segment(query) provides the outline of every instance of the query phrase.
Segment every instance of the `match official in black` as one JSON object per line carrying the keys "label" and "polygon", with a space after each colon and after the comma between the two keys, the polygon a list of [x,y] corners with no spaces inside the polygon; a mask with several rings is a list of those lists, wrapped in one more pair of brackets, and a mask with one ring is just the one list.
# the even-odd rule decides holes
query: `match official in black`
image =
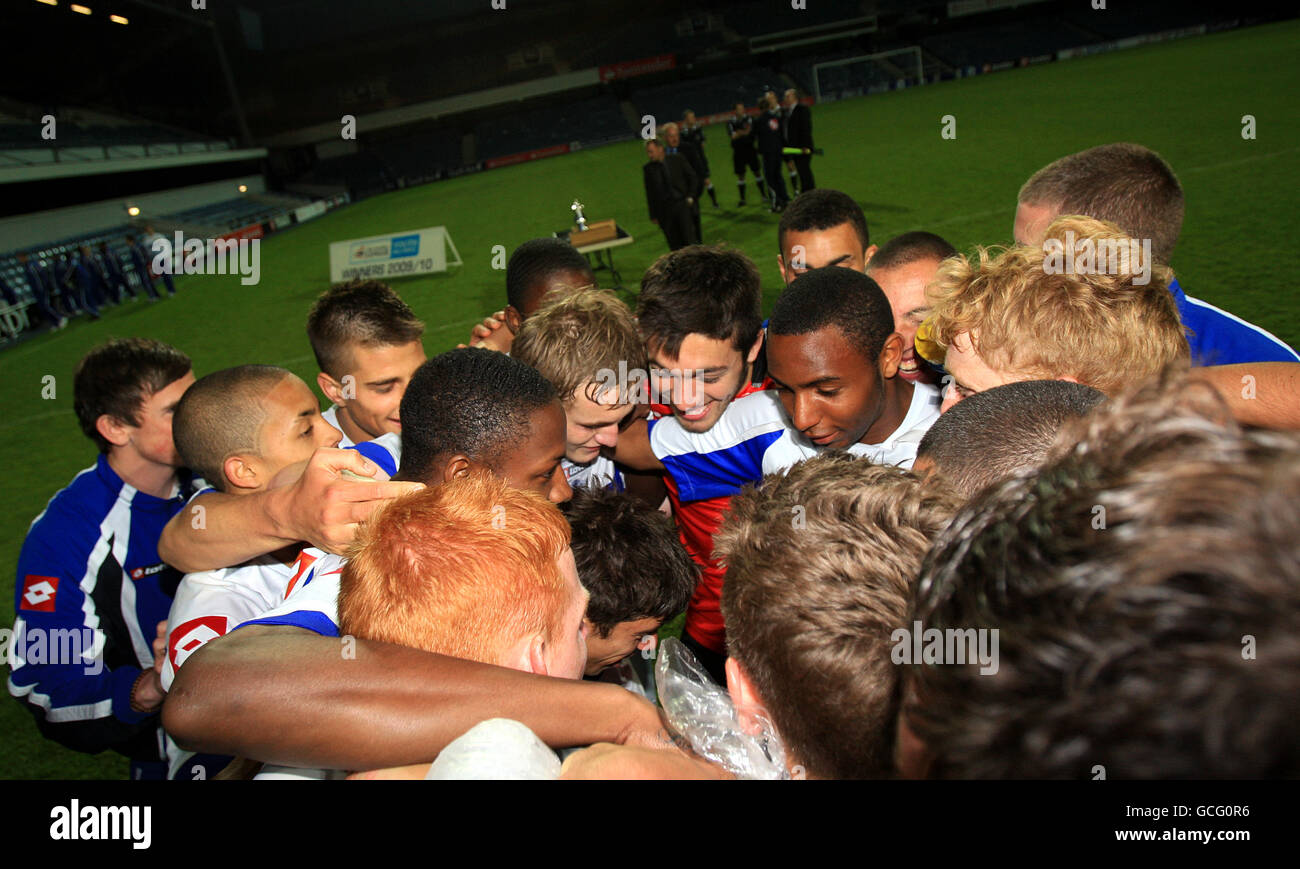
{"label": "match official in black", "polygon": [[801,149],[803,153],[791,156],[799,178],[800,192],[806,192],[815,188],[811,164],[813,147],[811,113],[809,107],[800,103],[795,89],[788,89],[784,95],[785,112],[783,120],[785,147]]}
{"label": "match official in black", "polygon": [[657,137],[646,141],[646,151],[649,161],[643,166],[643,172],[647,202],[651,219],[663,231],[670,250],[675,250],[701,241],[694,218],[701,182],[687,160],[681,154],[667,154],[664,145]]}
{"label": "match official in black", "polygon": [[733,155],[733,170],[737,177],[739,196],[738,205],[743,206],[746,201],[746,168],[748,167],[756,179],[761,196],[766,199],[768,195],[755,148],[755,138],[753,132],[753,121],[746,113],[744,103],[736,103],[735,108],[735,116],[727,124]]}

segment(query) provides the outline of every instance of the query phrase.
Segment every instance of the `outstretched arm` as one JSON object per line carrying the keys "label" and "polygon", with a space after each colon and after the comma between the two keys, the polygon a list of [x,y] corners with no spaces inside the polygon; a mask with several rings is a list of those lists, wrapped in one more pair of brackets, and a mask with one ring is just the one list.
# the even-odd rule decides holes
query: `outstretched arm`
{"label": "outstretched arm", "polygon": [[615,458],[617,462],[635,470],[642,471],[663,470],[664,466],[651,450],[647,421],[643,419],[635,421],[621,432],[615,450]]}
{"label": "outstretched arm", "polygon": [[324,636],[294,627],[251,625],[212,641],[193,654],[179,671],[163,709],[164,727],[179,744],[191,750],[237,755],[284,765],[365,770],[431,761],[449,742],[483,720],[502,716],[523,722],[550,746],[565,747],[607,741],[662,745],[662,723],[653,706],[616,685],[549,678],[384,643]]}
{"label": "outstretched arm", "polygon": [[1192,368],[1190,378],[1209,383],[1227,402],[1236,420],[1242,424],[1273,429],[1300,430],[1300,363],[1276,362],[1260,362]]}
{"label": "outstretched arm", "polygon": [[344,470],[369,478],[380,469],[355,450],[318,449],[297,481],[287,486],[252,495],[235,496],[215,492],[201,495],[169,521],[158,543],[160,558],[186,573],[228,567],[303,540],[330,552],[341,552],[351,543],[359,524],[392,498],[423,488],[422,484],[405,482],[356,482],[340,477]]}

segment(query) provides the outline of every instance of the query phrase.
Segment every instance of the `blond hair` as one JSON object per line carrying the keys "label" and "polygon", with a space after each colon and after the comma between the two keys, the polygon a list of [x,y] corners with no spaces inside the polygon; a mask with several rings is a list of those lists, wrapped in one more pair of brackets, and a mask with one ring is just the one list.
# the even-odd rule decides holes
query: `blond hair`
{"label": "blond hair", "polygon": [[[988,366],[1025,380],[1071,378],[1111,395],[1171,367],[1186,368],[1191,354],[1173,296],[1168,289],[1170,270],[1147,259],[1149,282],[1142,284],[1136,261],[1115,252],[1129,250],[1134,241],[1113,223],[1080,216],[1063,216],[1049,224],[1043,246],[1018,246],[1007,249],[977,248],[978,263],[960,255],[944,261],[926,294],[933,305],[934,339],[948,347],[958,335],[967,334],[974,350]],[[1082,255],[1085,249],[1111,252],[1105,273],[1054,273],[1048,250],[1069,247],[1066,256]]]}
{"label": "blond hair", "polygon": [[[646,368],[645,347],[630,309],[610,291],[596,289],[583,289],[548,301],[523,324],[511,347],[512,357],[534,368],[555,386],[565,405],[574,400],[578,390],[587,385],[588,397],[595,401],[598,384],[614,382],[619,377],[620,363],[629,371]],[[612,378],[601,372],[612,372]]]}
{"label": "blond hair", "polygon": [[525,636],[540,635],[547,643],[558,637],[567,600],[566,582],[556,562],[569,544],[570,528],[557,507],[535,493],[518,490],[485,471],[477,471],[394,501],[363,526],[343,572],[338,597],[339,625],[344,634],[492,664],[504,664],[503,656]]}

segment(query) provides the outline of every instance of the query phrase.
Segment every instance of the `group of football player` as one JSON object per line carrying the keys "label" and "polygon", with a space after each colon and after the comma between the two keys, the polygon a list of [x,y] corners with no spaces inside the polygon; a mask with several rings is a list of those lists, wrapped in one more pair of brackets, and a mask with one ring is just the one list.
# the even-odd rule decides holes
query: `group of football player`
{"label": "group of football player", "polygon": [[[961,253],[938,234],[916,230],[873,245],[865,213],[850,194],[811,185],[783,208],[775,238],[784,288],[765,319],[758,268],[735,248],[685,243],[645,271],[634,307],[601,288],[587,260],[560,238],[525,241],[508,260],[505,307],[473,330],[467,345],[427,358],[422,323],[390,287],[374,281],[336,285],[317,298],[305,323],[329,409],[288,369],[254,363],[195,376],[184,352],[150,339],[115,340],[88,353],[76,371],[76,415],[101,454],[33,522],[20,557],[9,687],[49,737],[81,751],[120,750],[138,777],[384,778],[1053,777],[1264,777],[1300,775],[1292,702],[1300,665],[1300,355],[1264,330],[1184,293],[1168,264],[1182,226],[1183,190],[1168,163],[1143,146],[1113,143],[1063,157],[1034,174],[1020,190],[1012,245]],[[77,660],[60,660],[49,638],[60,631],[93,637]],[[750,739],[767,764],[731,747]]]}

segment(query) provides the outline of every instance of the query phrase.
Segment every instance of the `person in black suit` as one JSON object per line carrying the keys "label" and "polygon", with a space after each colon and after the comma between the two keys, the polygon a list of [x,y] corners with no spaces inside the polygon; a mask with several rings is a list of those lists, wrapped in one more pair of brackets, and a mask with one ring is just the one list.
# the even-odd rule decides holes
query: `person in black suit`
{"label": "person in black suit", "polygon": [[756,143],[762,158],[764,175],[772,203],[771,208],[773,212],[783,211],[790,199],[782,176],[784,139],[782,131],[782,113],[774,93],[768,91],[758,105],[762,112],[754,121]]}
{"label": "person in black suit", "polygon": [[693,216],[701,186],[701,181],[686,159],[681,154],[667,154],[664,145],[657,137],[646,141],[646,151],[649,161],[642,167],[650,219],[662,229],[671,251],[701,242]]}
{"label": "person in black suit", "polygon": [[815,188],[811,164],[813,144],[811,114],[810,109],[799,102],[795,89],[788,89],[784,95],[784,103],[785,109],[783,121],[785,143],[787,147],[801,148],[803,153],[792,157],[799,178],[800,192],[805,192]]}

